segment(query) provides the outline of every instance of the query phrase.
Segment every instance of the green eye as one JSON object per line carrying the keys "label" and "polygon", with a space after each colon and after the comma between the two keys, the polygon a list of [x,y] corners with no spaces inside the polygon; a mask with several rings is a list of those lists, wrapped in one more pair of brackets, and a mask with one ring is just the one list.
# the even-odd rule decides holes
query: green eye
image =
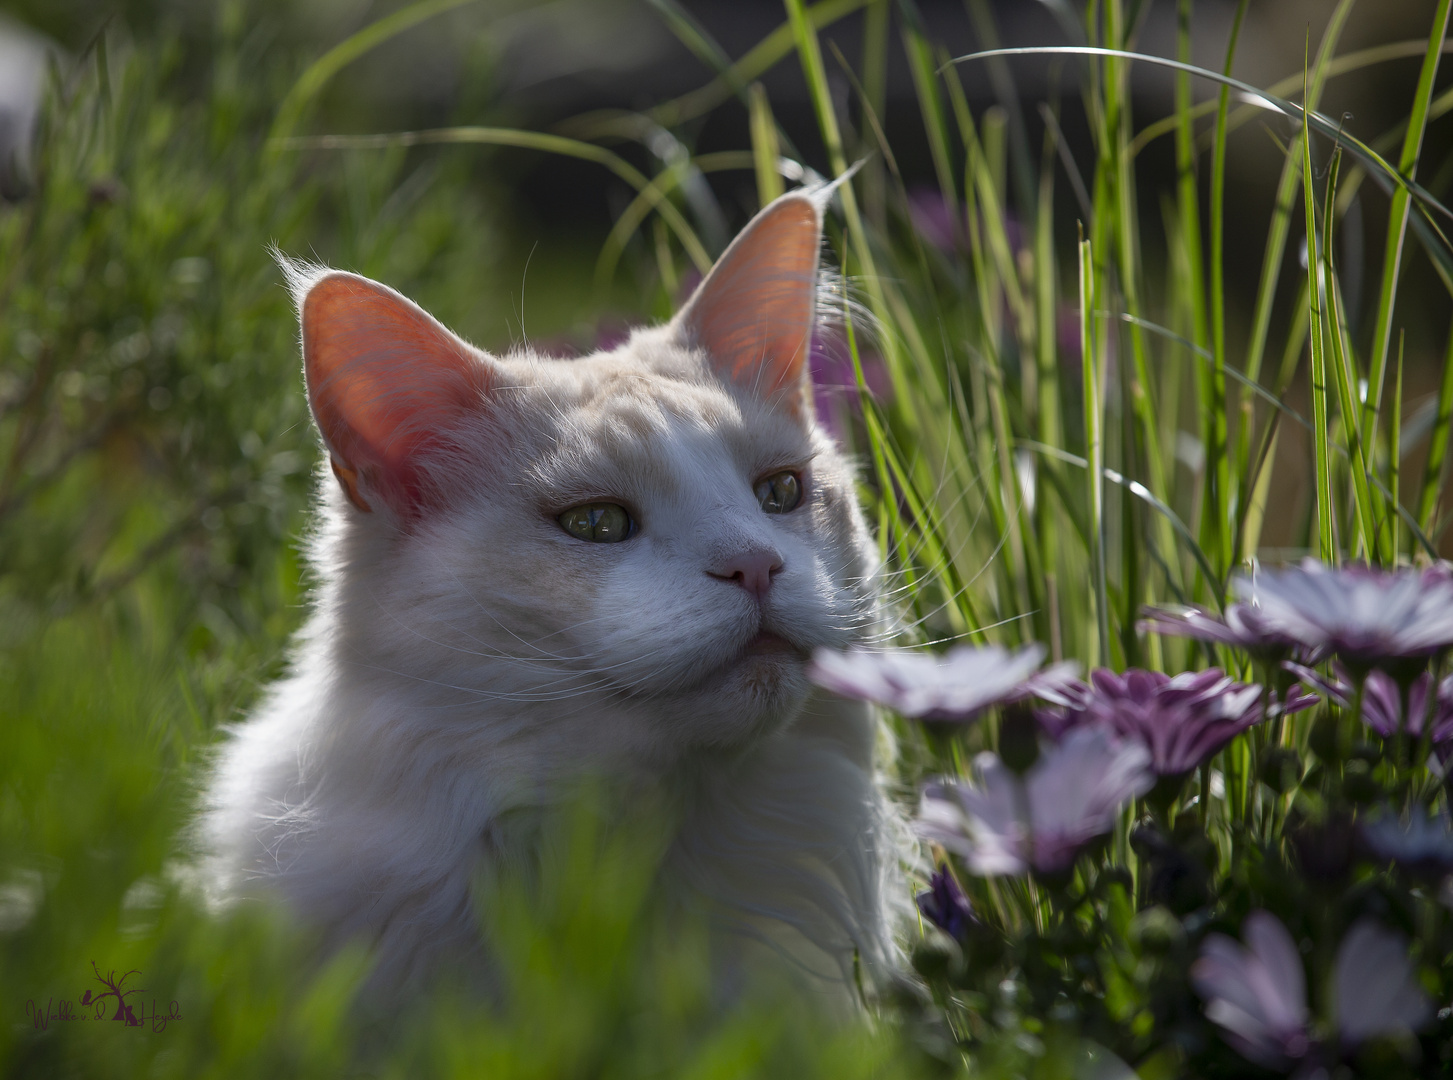
{"label": "green eye", "polygon": [[627,539],[634,530],[634,523],[625,509],[619,505],[608,503],[593,503],[570,508],[559,515],[557,519],[561,526],[572,535],[583,540],[599,543],[614,543]]}
{"label": "green eye", "polygon": [[764,512],[774,514],[788,513],[798,505],[801,499],[801,481],[797,474],[789,471],[784,471],[759,480],[754,487],[754,491]]}

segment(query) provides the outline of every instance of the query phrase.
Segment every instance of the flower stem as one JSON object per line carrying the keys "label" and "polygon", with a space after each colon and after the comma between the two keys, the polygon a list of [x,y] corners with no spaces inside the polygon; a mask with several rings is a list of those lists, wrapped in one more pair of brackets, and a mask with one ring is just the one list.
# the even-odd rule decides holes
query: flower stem
{"label": "flower stem", "polygon": [[1431,664],[1429,675],[1430,680],[1424,703],[1422,721],[1417,755],[1412,775],[1415,778],[1423,774],[1431,754],[1433,739],[1434,720],[1437,714],[1437,701],[1443,674],[1445,654],[1439,653]]}
{"label": "flower stem", "polygon": [[1351,749],[1358,726],[1361,722],[1367,674],[1366,670],[1359,670],[1354,673],[1354,695],[1350,714],[1344,711],[1344,719],[1338,730],[1338,760],[1339,776],[1345,775],[1345,763]]}

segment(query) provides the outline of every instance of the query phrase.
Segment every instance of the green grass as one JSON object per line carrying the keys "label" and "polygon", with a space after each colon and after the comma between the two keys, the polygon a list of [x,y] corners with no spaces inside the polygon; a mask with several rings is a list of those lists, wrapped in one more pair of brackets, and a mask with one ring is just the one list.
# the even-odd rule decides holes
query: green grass
{"label": "green grass", "polygon": [[[1434,413],[1410,446],[1401,328],[1424,315],[1396,302],[1413,274],[1452,289],[1449,218],[1436,207],[1424,155],[1453,99],[1433,78],[1451,6],[1438,0],[1425,42],[1339,54],[1351,0],[1340,2],[1300,74],[1265,92],[1317,105],[1330,79],[1402,56],[1423,58],[1403,125],[1332,150],[1327,121],[1301,114],[1270,128],[1286,163],[1262,197],[1271,217],[1257,282],[1227,280],[1227,166],[1244,147],[1250,106],[1231,102],[1235,38],[1219,72],[1178,71],[1172,114],[1148,125],[1131,112],[1139,5],[1091,0],[1081,27],[1090,46],[1045,112],[1086,118],[1095,151],[1069,179],[1054,124],[1034,147],[1012,76],[1038,56],[951,60],[926,33],[911,1],[786,0],[781,26],[735,60],[674,0],[652,5],[706,67],[701,89],[635,114],[591,114],[547,133],[482,122],[433,131],[340,131],[329,127],[328,82],[384,41],[459,4],[429,0],[397,9],[327,51],[292,46],[267,8],[222,4],[196,58],[165,25],[119,55],[115,26],[52,84],[29,194],[0,210],[0,963],[5,975],[0,1067],[12,1075],[418,1075],[904,1076],[965,1069],[948,1036],[973,1035],[985,1075],[1055,1075],[1086,1035],[1135,1060],[1143,1075],[1175,1075],[1182,1062],[1152,1028],[1155,946],[1127,890],[1107,881],[1095,923],[1107,944],[1094,1008],[1054,998],[1064,972],[1029,965],[1014,983],[936,1003],[904,991],[871,1028],[831,1029],[777,999],[720,1011],[707,992],[701,943],[659,938],[632,845],[585,813],[559,823],[558,857],[539,884],[499,884],[488,933],[510,955],[511,1004],[496,1011],[449,991],[376,1019],[349,1006],[365,962],[347,953],[316,976],[299,970],[295,932],[259,911],[222,918],[204,912],[170,874],[207,748],[279,668],[305,594],[298,548],[316,455],[301,391],[291,306],[266,252],[270,242],[388,281],[476,340],[504,343],[513,313],[500,161],[509,154],[561,154],[593,163],[631,196],[602,249],[543,254],[586,316],[572,324],[557,297],[546,330],[582,333],[596,313],[663,316],[685,275],[713,258],[683,188],[702,175],[741,169],[765,201],[783,188],[776,160],[800,157],[758,79],[777,63],[797,64],[810,94],[827,157],[802,163],[834,176],[863,163],[834,206],[828,241],[861,306],[842,313],[862,393],[850,437],[862,462],[863,492],[911,641],[1046,642],[1056,657],[1171,671],[1217,663],[1252,681],[1262,677],[1237,656],[1135,632],[1144,603],[1224,604],[1229,575],[1266,547],[1390,565],[1425,560],[1445,545],[1453,348],[1406,357],[1406,370],[1437,370]],[[939,196],[957,221],[947,247],[916,231],[883,109],[889,50],[909,66]],[[156,1034],[83,1023],[30,1027],[25,1001],[77,997],[100,969],[140,969],[147,995],[184,1016]],[[1372,325],[1360,328],[1345,308],[1335,237],[1367,178],[1391,190]],[[1227,795],[1201,799],[1227,861],[1246,831],[1269,829],[1281,804],[1239,749],[1219,763]],[[997,743],[989,722],[955,742],[902,725],[901,788]],[[1052,900],[1030,883],[973,883],[972,897],[997,927],[1046,929]],[[737,101],[750,115],[750,144],[724,154],[693,153],[697,118]],[[857,58],[823,46],[821,30],[850,15],[877,29]],[[1150,192],[1141,154],[1168,138],[1181,176]],[[971,109],[963,81],[982,65],[1005,98],[988,110]],[[1111,849],[1132,880],[1141,872],[1126,820]],[[680,152],[659,160],[644,149],[656,124],[672,132]],[[854,89],[846,126],[829,89],[840,71]],[[892,393],[873,398],[864,371],[881,362]],[[1311,236],[1308,270],[1288,258],[1300,234]],[[1180,58],[1189,56],[1189,1],[1181,3]]]}

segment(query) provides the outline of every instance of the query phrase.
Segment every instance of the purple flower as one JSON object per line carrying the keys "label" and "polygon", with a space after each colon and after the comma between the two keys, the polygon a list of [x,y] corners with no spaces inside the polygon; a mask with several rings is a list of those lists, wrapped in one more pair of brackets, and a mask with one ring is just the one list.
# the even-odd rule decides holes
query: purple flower
{"label": "purple flower", "polygon": [[1306,1054],[1310,1048],[1304,972],[1296,945],[1283,924],[1267,911],[1254,911],[1243,922],[1242,934],[1246,947],[1221,934],[1208,935],[1191,970],[1191,981],[1198,994],[1206,1001],[1206,1017],[1223,1029],[1225,1039],[1246,1059],[1270,1068],[1283,1068]]}
{"label": "purple flower", "polygon": [[931,876],[928,890],[915,896],[917,907],[923,916],[956,940],[964,941],[971,927],[978,922],[968,899],[944,863]]}
{"label": "purple flower", "polygon": [[1288,653],[1298,642],[1286,634],[1267,626],[1258,608],[1248,603],[1232,603],[1226,609],[1223,618],[1199,607],[1161,608],[1145,608],[1142,613],[1144,617],[1138,625],[1142,631],[1150,631],[1164,635],[1187,637],[1231,646],[1260,657],[1277,657]]}
{"label": "purple flower", "polygon": [[[1432,681],[1431,673],[1424,672],[1413,681],[1408,690],[1408,714],[1404,730],[1412,737],[1422,738],[1426,720],[1431,719],[1432,744],[1442,748],[1453,742],[1453,676],[1446,677],[1439,684],[1429,717],[1429,692]],[[1364,684],[1363,720],[1385,738],[1395,737],[1402,719],[1402,700],[1399,688],[1393,679],[1384,672],[1372,671]]]}
{"label": "purple flower", "polygon": [[1372,919],[1363,918],[1349,930],[1338,951],[1334,974],[1334,1022],[1343,1046],[1350,1049],[1373,1037],[1417,1030],[1430,1020],[1433,1012],[1430,1001],[1419,986],[1406,939],[1401,935],[1385,929]]}
{"label": "purple flower", "polygon": [[[1402,697],[1398,683],[1385,672],[1374,669],[1367,674],[1364,684],[1361,719],[1382,738],[1394,738],[1402,729],[1409,738],[1421,738],[1428,713],[1428,695],[1433,676],[1426,671],[1413,680],[1408,689],[1408,715],[1404,727]],[[1344,708],[1352,708],[1356,695],[1351,675],[1339,664],[1334,664],[1334,675],[1328,678],[1305,666],[1288,662],[1283,666],[1309,687]],[[1441,680],[1431,714],[1432,744],[1441,759],[1453,751],[1453,674]]]}
{"label": "purple flower", "polygon": [[[910,222],[915,232],[930,245],[946,253],[951,253],[962,246],[962,240],[968,221],[967,217],[957,218],[939,188],[918,184],[907,192],[907,208]],[[1000,221],[1010,250],[1016,252],[1022,249],[1024,242],[1024,230],[1013,211],[1003,211]]]}
{"label": "purple flower", "polygon": [[956,647],[942,657],[927,653],[903,651],[882,652],[857,649],[842,653],[818,649],[807,674],[814,682],[842,696],[875,702],[910,717],[934,720],[970,720],[988,707],[1017,701],[1072,682],[1078,665],[1067,662],[1039,671],[1045,649],[1035,643],[1013,653],[998,645]]}
{"label": "purple flower", "polygon": [[[1052,705],[1035,713],[1042,727],[1054,738],[1071,729],[1099,726],[1144,746],[1150,752],[1152,770],[1159,776],[1180,776],[1202,765],[1236,736],[1262,719],[1261,687],[1235,682],[1218,669],[1168,676],[1159,672],[1132,669],[1119,676],[1106,668],[1092,671],[1090,686],[1077,682],[1057,692],[1042,694]],[[1305,707],[1301,696],[1288,704],[1289,709]]]}
{"label": "purple flower", "polygon": [[[1246,947],[1221,934],[1209,934],[1191,971],[1192,984],[1206,1003],[1206,1017],[1223,1029],[1225,1039],[1247,1059],[1272,1069],[1285,1069],[1312,1050],[1303,968],[1297,946],[1283,924],[1267,911],[1255,911],[1246,917],[1242,932]],[[1338,950],[1334,968],[1332,1022],[1343,1048],[1351,1050],[1372,1037],[1419,1029],[1432,1017],[1431,1004],[1417,982],[1406,939],[1364,918],[1350,929]]]}
{"label": "purple flower", "polygon": [[907,205],[910,221],[916,233],[934,247],[946,252],[952,252],[956,246],[956,222],[954,214],[940,191],[934,188],[919,186],[908,192]]}
{"label": "purple flower", "polygon": [[1331,653],[1360,668],[1394,661],[1425,659],[1453,646],[1453,574],[1445,564],[1427,569],[1380,570],[1362,566],[1332,569],[1310,558],[1298,566],[1262,571],[1254,577],[1238,576],[1231,584],[1234,592],[1258,611],[1258,625],[1264,633],[1281,635],[1319,656]]}
{"label": "purple flower", "polygon": [[1359,832],[1366,847],[1379,859],[1395,861],[1416,876],[1438,880],[1453,871],[1453,825],[1446,812],[1434,816],[1420,806],[1414,808],[1405,819],[1389,812],[1363,818],[1359,823]]}
{"label": "purple flower", "polygon": [[1062,743],[1047,750],[1021,780],[991,752],[976,757],[977,784],[946,780],[925,786],[918,824],[919,834],[963,856],[972,872],[983,876],[1016,875],[1033,871],[1053,875],[1069,871],[1084,844],[1112,829],[1118,809],[1147,790],[1154,784],[1147,751],[1137,744],[1118,741],[1100,728],[1071,732]]}

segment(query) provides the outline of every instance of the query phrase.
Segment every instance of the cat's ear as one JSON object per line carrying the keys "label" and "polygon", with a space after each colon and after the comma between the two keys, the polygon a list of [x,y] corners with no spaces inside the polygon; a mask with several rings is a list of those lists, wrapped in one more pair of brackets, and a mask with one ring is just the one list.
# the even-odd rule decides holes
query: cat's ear
{"label": "cat's ear", "polygon": [[307,272],[293,264],[284,264],[294,288],[300,315],[305,372],[309,402],[330,455],[332,468],[350,501],[362,511],[372,511],[377,498],[403,520],[411,520],[446,494],[429,481],[425,458],[438,451],[461,420],[483,409],[490,381],[484,359],[411,301],[385,286],[356,275],[332,271]]}
{"label": "cat's ear", "polygon": [[795,192],[779,198],[762,210],[731,243],[674,321],[683,344],[704,350],[718,376],[803,418],[811,417],[809,358],[814,327],[822,212],[816,199]]}

